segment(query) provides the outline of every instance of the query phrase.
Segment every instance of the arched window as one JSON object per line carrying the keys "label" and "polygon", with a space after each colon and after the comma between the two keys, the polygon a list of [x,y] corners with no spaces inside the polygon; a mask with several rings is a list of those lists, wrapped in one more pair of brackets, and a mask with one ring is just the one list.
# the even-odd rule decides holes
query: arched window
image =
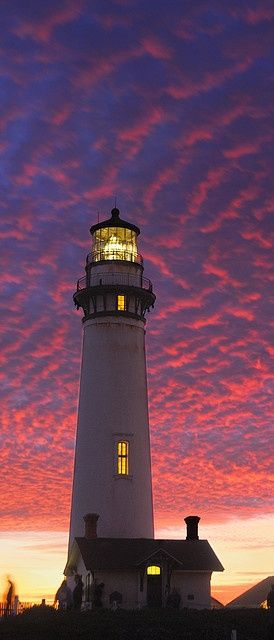
{"label": "arched window", "polygon": [[147,568],[147,575],[160,575],[161,573],[161,567],[159,566],[152,565],[148,567]]}
{"label": "arched window", "polygon": [[119,441],[117,444],[117,473],[120,475],[128,475],[129,473],[129,442],[125,441]]}

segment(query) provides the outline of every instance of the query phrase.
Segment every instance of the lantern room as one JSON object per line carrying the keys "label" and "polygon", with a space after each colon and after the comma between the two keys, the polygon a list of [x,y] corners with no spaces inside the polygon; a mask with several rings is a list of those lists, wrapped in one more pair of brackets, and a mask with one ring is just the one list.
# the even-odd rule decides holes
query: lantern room
{"label": "lantern room", "polygon": [[92,248],[91,253],[87,255],[85,269],[86,275],[77,281],[77,290],[74,295],[74,301],[77,307],[83,307],[85,320],[99,316],[114,315],[133,318],[145,322],[146,312],[154,305],[155,296],[152,290],[152,283],[143,276],[143,262],[142,257],[138,252],[137,239],[140,233],[139,228],[130,222],[120,219],[120,211],[116,207],[112,209],[110,218],[94,225],[90,229],[92,240]]}
{"label": "lantern room", "polygon": [[95,262],[107,261],[110,260],[142,263],[141,257],[138,253],[137,238],[140,232],[138,227],[126,221],[120,219],[120,214],[119,209],[115,207],[111,212],[111,218],[107,220],[92,226],[90,230],[92,237],[92,242],[91,261]]}

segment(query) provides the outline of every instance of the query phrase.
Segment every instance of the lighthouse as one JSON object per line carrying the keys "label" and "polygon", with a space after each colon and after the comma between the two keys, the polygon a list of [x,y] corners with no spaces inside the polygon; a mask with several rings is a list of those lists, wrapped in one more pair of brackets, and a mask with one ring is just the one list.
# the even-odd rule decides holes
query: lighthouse
{"label": "lighthouse", "polygon": [[76,443],[68,557],[64,573],[72,589],[80,576],[84,584],[83,601],[84,608],[99,606],[95,596],[98,585],[102,599],[99,604],[111,608],[119,606],[129,609],[145,607],[173,606],[176,598],[176,606],[200,608],[211,608],[210,583],[212,571],[222,571],[223,567],[207,541],[199,539],[198,530],[199,516],[186,516],[186,539],[154,539],[145,345],[145,331],[146,315],[155,302],[152,284],[144,275],[143,261],[138,251],[137,241],[140,231],[136,225],[121,219],[119,210],[114,207],[110,218],[91,226],[92,246],[86,260],[85,276],[79,279],[74,297],[75,305],[83,310],[83,340]]}
{"label": "lighthouse", "polygon": [[111,212],[111,217],[92,226],[90,230],[92,241],[91,251],[86,258],[85,275],[77,281],[77,289],[73,296],[76,307],[83,310],[83,334],[77,429],[70,527],[70,548],[74,539],[83,534],[83,517],[93,513],[93,527],[96,520],[96,534],[102,538],[154,538],[147,386],[145,343],[146,313],[154,306],[155,298],[151,281],[144,277],[143,259],[138,250],[139,228],[130,222],[121,219],[119,209],[115,207]]}

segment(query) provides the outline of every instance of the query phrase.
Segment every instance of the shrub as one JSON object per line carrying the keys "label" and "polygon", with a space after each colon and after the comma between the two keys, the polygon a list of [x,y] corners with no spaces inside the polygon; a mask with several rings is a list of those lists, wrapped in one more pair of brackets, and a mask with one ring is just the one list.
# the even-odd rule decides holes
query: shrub
{"label": "shrub", "polygon": [[108,610],[96,610],[84,612],[59,612],[51,607],[44,607],[38,606],[28,610],[18,616],[0,620],[0,640],[230,640],[232,629],[237,629],[237,640],[268,640],[268,631],[269,617],[267,611],[257,609],[251,610],[233,610],[225,609],[209,611],[184,610],[180,611],[164,609],[157,610],[149,609],[129,611],[119,609],[115,612]]}

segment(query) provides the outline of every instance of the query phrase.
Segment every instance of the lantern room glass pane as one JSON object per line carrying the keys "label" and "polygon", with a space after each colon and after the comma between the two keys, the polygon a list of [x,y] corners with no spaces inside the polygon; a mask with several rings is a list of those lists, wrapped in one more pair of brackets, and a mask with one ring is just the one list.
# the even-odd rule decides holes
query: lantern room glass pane
{"label": "lantern room glass pane", "polygon": [[92,261],[111,260],[122,260],[134,262],[138,262],[137,257],[138,252],[137,243],[137,234],[133,230],[122,227],[107,227],[96,230],[93,235],[92,254]]}

